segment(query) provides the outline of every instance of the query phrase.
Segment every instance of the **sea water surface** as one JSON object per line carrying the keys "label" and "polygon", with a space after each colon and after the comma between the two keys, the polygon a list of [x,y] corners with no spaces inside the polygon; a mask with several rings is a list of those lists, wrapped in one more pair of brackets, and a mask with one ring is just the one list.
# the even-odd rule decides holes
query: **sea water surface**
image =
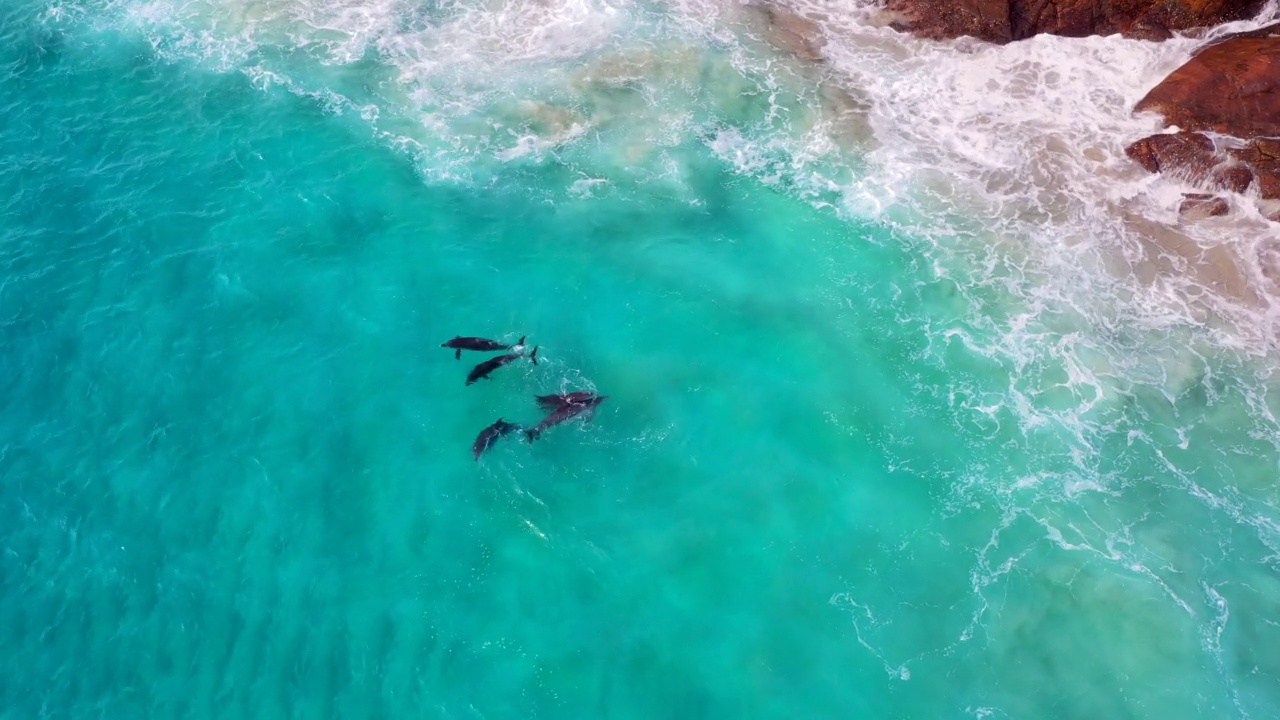
{"label": "sea water surface", "polygon": [[[1133,173],[1120,148],[1158,124],[1129,114],[1133,101],[1201,42],[1040,38],[1008,47],[914,41],[877,25],[868,6],[819,7],[829,35],[816,63],[752,8],[733,3],[567,0],[424,3],[404,0],[9,0],[0,14],[0,718],[1272,718],[1280,715],[1280,407],[1265,256],[1275,239],[1245,203],[1232,216],[1177,230],[1178,181]],[[534,394],[586,389],[609,396],[591,421],[554,428],[533,444],[509,437],[476,462],[469,446],[491,421],[537,422]],[[483,356],[438,347],[454,334],[530,339],[543,362],[518,362],[469,387],[464,376]]]}

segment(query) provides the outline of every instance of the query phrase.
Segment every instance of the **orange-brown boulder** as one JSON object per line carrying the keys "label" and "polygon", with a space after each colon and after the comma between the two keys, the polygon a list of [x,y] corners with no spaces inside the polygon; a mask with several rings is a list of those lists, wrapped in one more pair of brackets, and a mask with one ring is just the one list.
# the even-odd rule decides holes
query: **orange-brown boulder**
{"label": "orange-brown boulder", "polygon": [[[1280,199],[1280,87],[1280,23],[1259,30],[1231,35],[1206,47],[1149,92],[1137,105],[1135,110],[1160,112],[1169,124],[1178,126],[1182,132],[1157,135],[1139,140],[1125,149],[1127,155],[1151,172],[1179,172],[1194,181],[1241,193],[1256,183],[1258,194],[1265,199]],[[1237,138],[1240,142],[1226,140],[1227,150],[1217,149],[1204,131]]]}
{"label": "orange-brown boulder", "polygon": [[1217,167],[1211,174],[1212,181],[1217,186],[1225,190],[1238,193],[1244,193],[1254,181],[1254,174],[1248,166],[1241,164],[1229,164]]}
{"label": "orange-brown boulder", "polygon": [[1259,195],[1265,199],[1280,199],[1280,138],[1260,138],[1254,140],[1243,148],[1230,151],[1230,155],[1250,168],[1257,180]]}
{"label": "orange-brown boulder", "polygon": [[1147,170],[1154,173],[1169,170],[1185,172],[1197,179],[1205,177],[1219,161],[1215,154],[1215,147],[1213,141],[1202,133],[1181,132],[1155,135],[1142,139],[1128,146],[1125,151],[1128,156]]}
{"label": "orange-brown boulder", "polygon": [[1176,31],[1209,26],[1254,16],[1264,4],[1263,0],[887,0],[886,8],[894,28],[928,38],[945,39],[968,36],[998,43],[1024,39],[1043,33],[1074,37],[1117,34],[1146,39],[1164,39]]}
{"label": "orange-brown boulder", "polygon": [[1280,199],[1280,138],[1265,138],[1255,139],[1242,146],[1223,150],[1217,149],[1209,137],[1200,133],[1181,132],[1154,135],[1139,140],[1125,148],[1126,155],[1151,173],[1164,172],[1178,174],[1191,181],[1238,193],[1245,192],[1256,180],[1260,197],[1264,199]]}
{"label": "orange-brown boulder", "polygon": [[1135,111],[1153,111],[1162,114],[1167,122],[1185,131],[1211,131],[1245,139],[1280,135],[1280,23],[1257,31],[1235,34],[1203,49],[1154,88],[1135,105]]}

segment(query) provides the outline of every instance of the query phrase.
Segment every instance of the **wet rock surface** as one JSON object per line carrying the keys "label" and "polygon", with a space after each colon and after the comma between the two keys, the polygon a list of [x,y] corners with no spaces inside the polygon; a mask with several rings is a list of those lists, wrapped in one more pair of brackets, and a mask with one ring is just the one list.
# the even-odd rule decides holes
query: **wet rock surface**
{"label": "wet rock surface", "polygon": [[1226,215],[1229,210],[1229,204],[1225,198],[1211,194],[1197,193],[1187,193],[1184,197],[1179,209],[1179,214],[1183,217],[1189,219],[1198,219]]}
{"label": "wet rock surface", "polygon": [[1186,131],[1205,131],[1226,134],[1245,139],[1280,135],[1280,23],[1255,31],[1232,35],[1203,49],[1166,78],[1137,103],[1134,110],[1159,112],[1168,123]]}
{"label": "wet rock surface", "polygon": [[[1135,107],[1135,111],[1156,111],[1180,131],[1142,138],[1126,148],[1126,154],[1150,172],[1180,173],[1191,181],[1234,192],[1256,191],[1262,199],[1280,199],[1280,23],[1254,31],[1232,35],[1206,47],[1149,92]],[[1213,139],[1205,133],[1214,133],[1218,140]]]}
{"label": "wet rock surface", "polygon": [[1025,39],[1043,33],[1075,37],[1117,34],[1143,39],[1165,39],[1176,31],[1213,26],[1225,22],[1253,17],[1264,4],[1261,0],[888,0],[885,8],[893,27],[922,37],[944,39],[971,36],[992,42],[1003,43]]}

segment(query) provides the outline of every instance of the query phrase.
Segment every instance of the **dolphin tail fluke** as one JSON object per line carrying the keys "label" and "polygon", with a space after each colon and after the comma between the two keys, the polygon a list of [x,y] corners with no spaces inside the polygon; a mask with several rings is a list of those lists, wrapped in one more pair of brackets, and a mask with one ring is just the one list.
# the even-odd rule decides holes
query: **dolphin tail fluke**
{"label": "dolphin tail fluke", "polygon": [[533,442],[537,439],[539,435],[539,431],[535,428],[534,429],[530,429],[523,431],[526,437],[528,442]]}
{"label": "dolphin tail fluke", "polygon": [[534,365],[537,365],[537,354],[539,349],[536,345],[530,357],[530,358]]}

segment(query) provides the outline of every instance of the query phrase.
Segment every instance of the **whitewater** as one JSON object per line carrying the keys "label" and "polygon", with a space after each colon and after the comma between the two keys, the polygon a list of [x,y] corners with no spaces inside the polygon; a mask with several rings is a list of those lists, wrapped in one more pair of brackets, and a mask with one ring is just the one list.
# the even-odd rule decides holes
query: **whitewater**
{"label": "whitewater", "polygon": [[[1280,604],[1279,233],[1257,196],[1233,196],[1230,215],[1193,221],[1177,214],[1188,180],[1143,172],[1122,148],[1162,127],[1159,116],[1132,114],[1136,101],[1213,37],[1273,22],[1280,11],[1167,42],[1042,36],[1008,45],[920,40],[891,30],[873,2],[660,0],[16,0],[0,8],[0,378],[0,717],[793,718],[1269,718],[1279,716]],[[583,390],[609,395],[591,420],[552,428],[533,444],[511,435],[474,461],[476,433],[497,419],[536,424],[535,394]],[[465,373],[484,357],[438,347],[459,333],[537,344],[541,363],[512,363],[470,387]]]}

